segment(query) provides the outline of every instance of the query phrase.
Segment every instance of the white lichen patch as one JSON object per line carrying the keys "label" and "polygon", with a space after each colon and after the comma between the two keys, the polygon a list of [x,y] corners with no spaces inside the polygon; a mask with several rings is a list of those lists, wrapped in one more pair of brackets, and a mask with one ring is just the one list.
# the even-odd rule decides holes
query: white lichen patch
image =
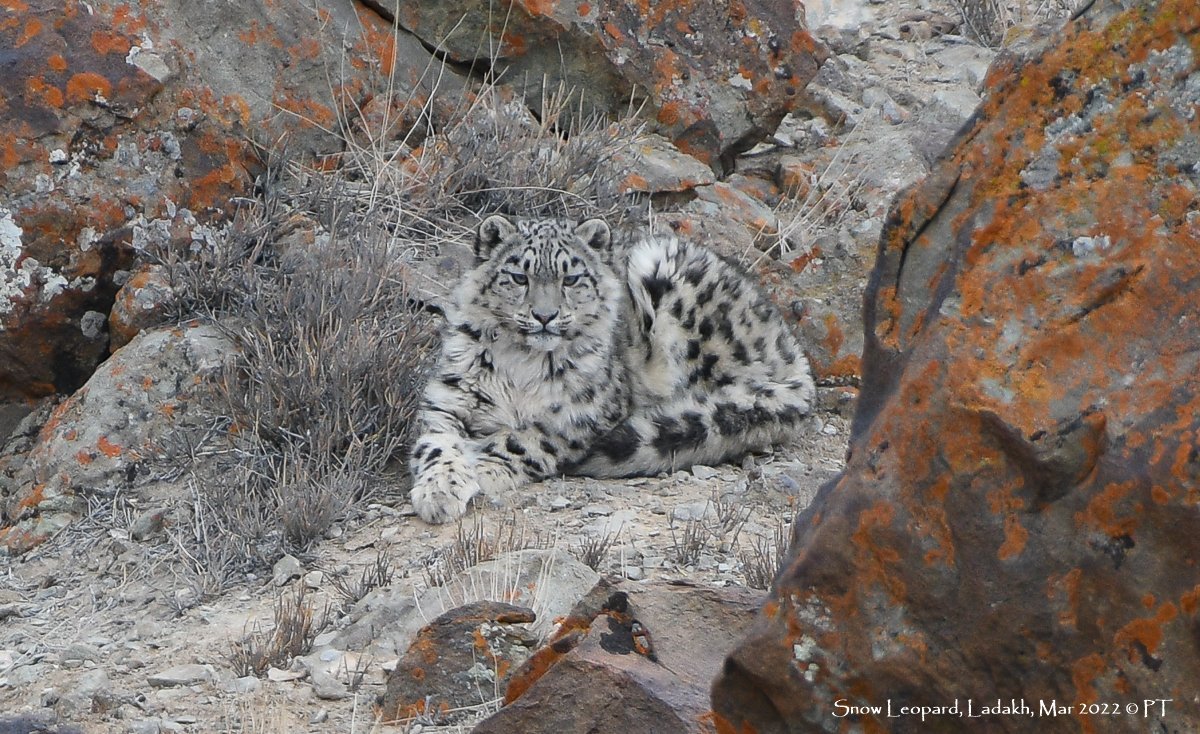
{"label": "white lichen patch", "polygon": [[753,91],[753,85],[752,80],[747,77],[742,73],[738,73],[729,77],[727,81],[731,86],[749,91]]}
{"label": "white lichen patch", "polygon": [[67,288],[68,283],[64,277],[51,269],[42,265],[34,258],[22,258],[23,253],[22,238],[23,231],[15,222],[11,211],[0,207],[0,315],[12,313],[14,301],[24,296],[32,289],[36,290],[38,303],[46,303]]}
{"label": "white lichen patch", "polygon": [[793,644],[793,653],[795,660],[803,662],[807,662],[812,660],[818,648],[817,642],[811,637],[807,635],[802,635],[799,642]]}

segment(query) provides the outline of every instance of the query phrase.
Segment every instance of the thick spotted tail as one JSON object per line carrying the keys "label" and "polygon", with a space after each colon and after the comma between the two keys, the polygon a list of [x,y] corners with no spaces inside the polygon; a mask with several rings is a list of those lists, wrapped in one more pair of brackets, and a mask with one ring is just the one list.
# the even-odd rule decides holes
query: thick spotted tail
{"label": "thick spotted tail", "polygon": [[749,452],[783,442],[795,434],[803,417],[809,412],[812,395],[812,381],[798,380],[720,390],[703,403],[691,400],[663,406],[630,417],[594,443],[591,453],[567,473],[596,477],[644,476],[684,469],[697,464],[712,465],[739,458]]}
{"label": "thick spotted tail", "polygon": [[786,440],[797,431],[801,419],[810,412],[815,390],[808,362],[779,311],[736,265],[703,248],[670,238],[653,238],[638,244],[630,252],[627,281],[631,301],[629,371],[633,386],[633,413],[614,429],[595,440],[588,455],[568,471],[599,477],[646,475],[702,464],[717,464]]}

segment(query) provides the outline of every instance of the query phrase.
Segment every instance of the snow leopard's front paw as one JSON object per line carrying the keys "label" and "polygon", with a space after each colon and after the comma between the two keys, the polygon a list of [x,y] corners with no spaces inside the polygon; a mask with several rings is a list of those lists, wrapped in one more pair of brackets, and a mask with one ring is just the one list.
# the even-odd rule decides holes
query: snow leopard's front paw
{"label": "snow leopard's front paw", "polygon": [[434,524],[441,524],[456,520],[465,514],[468,502],[480,491],[479,483],[471,474],[466,460],[454,441],[435,435],[421,437],[414,448],[410,464],[413,476],[413,483],[410,499],[417,514],[425,521]]}

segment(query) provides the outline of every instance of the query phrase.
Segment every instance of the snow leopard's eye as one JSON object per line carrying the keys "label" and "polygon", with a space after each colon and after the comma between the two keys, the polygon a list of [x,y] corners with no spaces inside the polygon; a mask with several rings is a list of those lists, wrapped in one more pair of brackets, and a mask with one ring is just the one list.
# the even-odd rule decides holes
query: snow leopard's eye
{"label": "snow leopard's eye", "polygon": [[527,275],[521,272],[509,271],[505,271],[506,275],[518,286],[523,286],[527,285],[528,281]]}
{"label": "snow leopard's eye", "polygon": [[563,287],[570,287],[576,285],[579,281],[582,275],[576,274],[572,275],[568,275],[563,277],[562,282]]}

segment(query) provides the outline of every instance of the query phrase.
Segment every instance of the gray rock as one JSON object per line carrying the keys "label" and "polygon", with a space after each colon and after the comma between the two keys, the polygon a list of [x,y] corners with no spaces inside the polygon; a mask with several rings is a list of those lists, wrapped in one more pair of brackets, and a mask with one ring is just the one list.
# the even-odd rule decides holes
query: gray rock
{"label": "gray rock", "polygon": [[304,570],[299,560],[290,554],[286,554],[273,565],[272,572],[272,581],[275,586],[283,586],[304,574]]}
{"label": "gray rock", "polygon": [[[75,490],[86,489],[90,496],[107,496],[130,486],[147,451],[167,441],[206,377],[222,367],[234,347],[211,325],[144,331],[104,363],[82,388],[57,408],[51,430],[44,430],[12,480],[19,490],[15,500],[29,504],[11,537],[30,535],[41,541],[69,524],[82,508]],[[36,487],[36,499],[30,498]]]}
{"label": "gray rock", "polygon": [[320,669],[310,670],[309,679],[315,695],[321,700],[340,700],[348,697],[350,693],[346,685],[331,672]]}
{"label": "gray rock", "polygon": [[980,89],[989,67],[995,56],[994,51],[972,44],[963,43],[952,45],[947,48],[933,54],[933,58],[952,75],[971,85],[974,89]]}
{"label": "gray rock", "polygon": [[181,664],[148,676],[147,681],[152,687],[163,688],[185,686],[215,680],[215,673],[212,666],[200,664]]}
{"label": "gray rock", "polygon": [[973,90],[960,88],[940,89],[933,94],[934,103],[946,108],[964,120],[971,116],[982,100]]}
{"label": "gray rock", "polygon": [[732,157],[766,136],[795,105],[826,54],[803,27],[803,16],[789,3],[746,0],[740,13],[730,13],[727,4],[711,0],[679,6],[661,5],[652,10],[623,2],[516,4],[499,24],[492,3],[481,0],[415,0],[405,5],[397,20],[431,47],[436,46],[455,62],[484,63],[534,103],[561,88],[586,90],[584,112],[622,113],[629,108],[632,88],[644,102],[639,112],[655,130],[713,169],[726,167]]}

